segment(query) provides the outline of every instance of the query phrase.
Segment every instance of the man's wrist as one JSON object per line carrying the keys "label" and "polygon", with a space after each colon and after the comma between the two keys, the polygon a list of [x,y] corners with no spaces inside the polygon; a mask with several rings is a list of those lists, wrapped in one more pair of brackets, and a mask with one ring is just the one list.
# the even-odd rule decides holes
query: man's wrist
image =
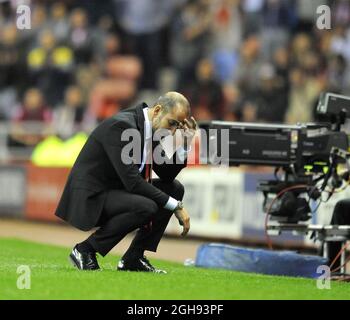
{"label": "man's wrist", "polygon": [[182,146],[177,150],[178,158],[182,161],[183,161],[187,158],[188,154],[191,150],[191,146],[190,146],[187,148],[184,147],[186,146]]}
{"label": "man's wrist", "polygon": [[176,200],[175,198],[169,197],[168,201],[164,207],[164,208],[173,212],[179,210],[183,209],[183,205],[181,201]]}
{"label": "man's wrist", "polygon": [[178,201],[177,206],[174,211],[182,210],[184,207],[182,201]]}
{"label": "man's wrist", "polygon": [[178,200],[174,199],[176,198],[169,197],[168,201],[167,202],[164,207],[166,209],[171,211],[175,211],[175,210],[178,205]]}
{"label": "man's wrist", "polygon": [[183,144],[183,149],[187,152],[189,152],[191,150],[192,138],[185,138]]}

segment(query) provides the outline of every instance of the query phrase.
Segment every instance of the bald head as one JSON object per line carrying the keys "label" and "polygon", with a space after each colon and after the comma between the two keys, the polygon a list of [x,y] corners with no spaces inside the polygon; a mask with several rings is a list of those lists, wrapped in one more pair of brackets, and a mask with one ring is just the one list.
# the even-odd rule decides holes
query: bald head
{"label": "bald head", "polygon": [[154,105],[149,109],[149,118],[152,119],[152,126],[153,130],[164,129],[168,129],[174,134],[177,129],[182,127],[185,123],[185,119],[189,119],[191,114],[190,110],[190,106],[188,100],[181,94],[177,92],[169,92],[158,98]]}
{"label": "bald head", "polygon": [[153,107],[154,107],[158,105],[162,106],[164,110],[164,113],[171,113],[177,111],[174,109],[180,109],[179,111],[183,112],[189,115],[190,113],[190,106],[188,101],[185,96],[177,92],[173,91],[171,91],[160,97],[158,99],[154,105]]}
{"label": "bald head", "polygon": [[168,91],[165,95],[165,97],[172,100],[178,104],[179,104],[187,108],[189,108],[189,103],[185,96],[177,92],[173,91],[169,92]]}

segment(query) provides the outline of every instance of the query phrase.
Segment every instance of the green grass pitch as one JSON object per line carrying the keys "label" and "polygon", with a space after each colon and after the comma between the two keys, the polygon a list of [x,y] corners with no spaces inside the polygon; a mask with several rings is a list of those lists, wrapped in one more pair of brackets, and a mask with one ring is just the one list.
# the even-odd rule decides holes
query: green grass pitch
{"label": "green grass pitch", "polygon": [[[319,290],[316,285],[316,281],[307,279],[269,276],[250,274],[221,270],[203,269],[192,267],[186,267],[180,264],[163,261],[152,261],[156,266],[167,270],[169,274],[163,275],[128,272],[119,272],[114,269],[119,257],[110,255],[105,258],[98,258],[102,270],[90,272],[76,270],[68,262],[69,248],[46,245],[14,239],[0,239],[0,299],[122,299],[130,300],[151,299],[169,300],[192,299],[203,299],[207,300],[226,299],[350,299],[350,283],[331,282],[331,290]],[[17,280],[19,276],[16,269],[21,265],[29,265],[31,272],[31,288],[19,290],[17,286]]]}

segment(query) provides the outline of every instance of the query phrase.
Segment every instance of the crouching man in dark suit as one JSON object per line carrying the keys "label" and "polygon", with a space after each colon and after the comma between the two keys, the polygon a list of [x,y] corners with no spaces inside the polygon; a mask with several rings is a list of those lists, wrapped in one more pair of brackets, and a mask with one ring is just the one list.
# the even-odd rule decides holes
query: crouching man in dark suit
{"label": "crouching man in dark suit", "polygon": [[[99,270],[96,253],[104,256],[129,233],[137,229],[136,235],[127,251],[119,262],[118,270],[140,271],[166,273],[153,267],[144,255],[145,250],[156,252],[159,243],[173,213],[183,227],[182,237],[186,235],[190,228],[190,216],[182,204],[184,189],[181,183],[175,179],[179,172],[186,167],[188,148],[197,128],[197,123],[190,115],[190,105],[185,97],[175,92],[170,92],[159,98],[152,107],[148,107],[145,103],[125,110],[101,123],[91,134],[73,166],[56,211],[56,215],[78,229],[86,231],[99,227],[89,238],[74,247],[70,255],[71,262],[80,270]],[[156,149],[161,151],[161,155],[165,156],[160,141],[154,141],[153,137],[160,129],[174,135],[177,129],[181,130],[184,144],[173,154],[171,161],[160,163],[154,159]],[[125,151],[130,142],[122,133],[139,133],[139,149],[129,153],[132,158],[139,152],[141,161],[129,161]],[[151,179],[152,169],[160,179]]]}

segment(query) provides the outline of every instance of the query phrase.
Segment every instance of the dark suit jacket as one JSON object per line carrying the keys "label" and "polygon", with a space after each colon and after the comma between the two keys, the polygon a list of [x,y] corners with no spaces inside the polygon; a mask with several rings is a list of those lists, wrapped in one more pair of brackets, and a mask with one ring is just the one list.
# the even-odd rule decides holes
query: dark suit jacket
{"label": "dark suit jacket", "polygon": [[[143,154],[144,140],[144,125],[145,121],[143,110],[148,105],[142,104],[136,107],[125,110],[101,123],[91,134],[79,155],[71,171],[55,214],[78,229],[86,231],[96,226],[101,215],[108,190],[115,189],[124,189],[131,193],[138,194],[153,200],[163,209],[170,196],[144,180],[144,172],[139,173],[139,164],[124,164],[121,159],[121,150],[130,141],[121,141],[121,135],[124,130],[132,128],[138,130],[141,136],[141,155]],[[180,163],[175,152],[172,164],[153,165],[153,169],[162,181],[171,182],[186,165],[186,162]]]}

